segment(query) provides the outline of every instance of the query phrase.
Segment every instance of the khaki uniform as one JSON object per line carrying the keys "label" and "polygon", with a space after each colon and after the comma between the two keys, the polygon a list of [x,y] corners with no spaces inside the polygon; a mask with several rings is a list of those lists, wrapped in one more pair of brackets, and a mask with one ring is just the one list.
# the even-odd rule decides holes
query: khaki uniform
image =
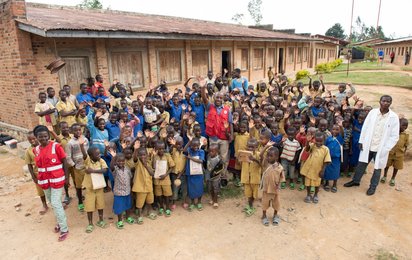
{"label": "khaki uniform", "polygon": [[[86,189],[84,203],[86,212],[94,212],[97,208],[97,210],[104,209],[105,205],[103,188],[94,190],[93,187],[92,180],[90,174],[85,174],[82,186]],[[106,162],[102,159],[96,162],[92,161],[89,157],[85,161],[85,167],[86,169],[90,168],[99,170],[102,169],[108,169]]]}

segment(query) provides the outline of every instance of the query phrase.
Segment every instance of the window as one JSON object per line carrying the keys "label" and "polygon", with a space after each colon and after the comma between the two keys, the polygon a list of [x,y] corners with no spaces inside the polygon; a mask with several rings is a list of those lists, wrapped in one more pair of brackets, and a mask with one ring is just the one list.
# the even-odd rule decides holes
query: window
{"label": "window", "polygon": [[300,63],[302,62],[302,47],[299,47],[297,53],[297,62]]}
{"label": "window", "polygon": [[248,54],[248,49],[241,49],[241,70],[248,70],[249,59]]}
{"label": "window", "polygon": [[276,49],[274,48],[269,48],[268,51],[268,55],[267,66],[270,67],[274,68],[275,67],[276,59]]}
{"label": "window", "polygon": [[192,75],[197,76],[206,76],[209,69],[209,51],[207,50],[192,50]]}
{"label": "window", "polygon": [[295,55],[295,48],[293,47],[289,47],[288,50],[288,63],[294,63]]}
{"label": "window", "polygon": [[404,55],[404,47],[402,47],[401,54],[402,55]]}
{"label": "window", "polygon": [[305,47],[303,49],[303,62],[306,62],[308,58],[308,49],[309,48]]}
{"label": "window", "polygon": [[182,58],[181,51],[179,50],[171,50],[167,51],[158,51],[158,74],[159,80],[164,80],[169,83],[172,82],[178,82],[182,81]]}
{"label": "window", "polygon": [[263,68],[263,49],[254,49],[253,52],[253,69],[258,70]]}
{"label": "window", "polygon": [[127,51],[121,52],[111,52],[111,65],[112,79],[120,82],[125,85],[130,84],[135,87],[143,87],[143,72],[142,51]]}

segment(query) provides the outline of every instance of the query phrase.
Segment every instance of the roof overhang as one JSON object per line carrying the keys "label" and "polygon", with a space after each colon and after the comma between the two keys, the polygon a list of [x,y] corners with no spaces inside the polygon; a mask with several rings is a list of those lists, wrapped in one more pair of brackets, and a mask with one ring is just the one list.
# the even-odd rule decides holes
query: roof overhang
{"label": "roof overhang", "polygon": [[102,31],[80,30],[46,30],[27,24],[17,21],[18,28],[24,31],[47,38],[103,38],[126,39],[157,39],[170,40],[174,39],[187,40],[228,40],[255,41],[286,42],[284,41],[293,42],[312,42],[314,41],[319,42],[322,40],[314,39],[299,39],[277,38],[241,37],[202,35],[188,34],[166,33],[139,32],[121,31]]}

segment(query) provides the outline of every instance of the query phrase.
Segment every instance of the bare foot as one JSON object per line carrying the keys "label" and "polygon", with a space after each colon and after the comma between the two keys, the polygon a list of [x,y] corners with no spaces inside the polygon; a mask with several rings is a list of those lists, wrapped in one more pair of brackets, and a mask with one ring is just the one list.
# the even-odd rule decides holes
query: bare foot
{"label": "bare foot", "polygon": [[47,205],[45,208],[44,206],[39,210],[39,214],[42,215],[46,214],[48,210],[48,209]]}

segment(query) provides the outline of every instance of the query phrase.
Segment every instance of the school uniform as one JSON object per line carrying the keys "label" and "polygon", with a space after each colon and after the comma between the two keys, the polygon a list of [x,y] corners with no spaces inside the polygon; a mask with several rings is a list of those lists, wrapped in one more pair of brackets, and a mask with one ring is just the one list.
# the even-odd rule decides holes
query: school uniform
{"label": "school uniform", "polygon": [[[250,161],[252,162],[242,162],[241,166],[241,183],[244,184],[244,193],[247,198],[252,198],[257,199],[258,197],[258,192],[259,186],[261,179],[261,168],[260,164],[254,161]],[[260,154],[258,151],[254,151],[253,156],[256,160],[260,161]]]}
{"label": "school uniform", "polygon": [[237,158],[238,156],[238,151],[241,150],[246,150],[247,146],[247,141],[248,141],[250,137],[249,133],[245,132],[244,134],[239,133],[235,133],[234,142],[234,148],[236,161],[235,168],[236,170],[240,170],[241,168],[241,164],[238,160]]}
{"label": "school uniform", "polygon": [[[86,212],[93,212],[97,210],[101,210],[105,208],[104,192],[104,188],[97,189],[93,189],[92,179],[90,174],[85,174],[84,179],[82,185],[85,189],[85,198],[84,203]],[[88,157],[85,161],[85,167],[86,169],[90,168],[95,170],[108,169],[106,162],[101,158],[95,162]]]}
{"label": "school uniform", "polygon": [[66,100],[66,102],[64,102],[61,100],[60,99],[56,105],[56,108],[59,113],[59,121],[61,122],[66,121],[70,128],[76,121],[75,115],[64,116],[64,117],[60,114],[63,112],[70,112],[73,110],[77,110],[76,106],[69,100]]}
{"label": "school uniform", "polygon": [[310,144],[309,156],[301,168],[301,174],[305,176],[305,186],[309,187],[313,186],[314,187],[319,187],[321,183],[321,177],[318,176],[322,168],[325,163],[330,163],[331,161],[329,150],[326,146],[322,145],[321,147],[318,147],[314,144]]}
{"label": "school uniform", "polygon": [[131,184],[132,174],[130,168],[126,166],[122,169],[115,165],[113,173],[114,181],[113,194],[114,192],[113,210],[114,214],[119,215],[124,212],[132,208]]}
{"label": "school uniform", "polygon": [[[35,162],[35,156],[33,152],[33,148],[35,147],[30,146],[32,147],[27,148],[25,154],[24,159],[26,164],[28,165],[32,165],[34,174],[36,177],[37,179],[38,175],[38,170],[37,166]],[[35,182],[36,192],[37,190],[37,195],[41,197],[44,196],[45,196],[43,189],[36,183]]]}
{"label": "school uniform", "polygon": [[293,164],[292,162],[294,159],[296,154],[301,148],[300,143],[295,139],[291,140],[287,139],[286,140],[283,144],[283,147],[282,152],[280,157],[282,166],[285,171],[285,176],[286,178],[295,179],[295,161]]}
{"label": "school uniform", "polygon": [[[72,137],[69,141],[65,147],[65,151],[67,156],[67,162],[70,167],[73,171],[73,176],[75,184],[76,189],[81,189],[85,174],[86,174],[85,167],[85,161],[83,158],[83,153],[82,153],[78,139],[74,137]],[[83,137],[85,141],[84,145],[84,150],[87,151],[89,147],[89,141],[84,137]]]}
{"label": "school uniform", "polygon": [[339,135],[336,137],[331,136],[327,138],[325,142],[325,146],[327,146],[329,150],[331,159],[331,163],[326,166],[324,176],[323,178],[326,180],[337,180],[340,176],[340,168],[343,155],[343,150],[342,143],[343,145],[343,140],[342,136]]}
{"label": "school uniform", "polygon": [[401,132],[399,135],[399,139],[397,143],[394,147],[389,153],[388,160],[386,167],[391,167],[392,165],[395,169],[399,170],[403,169],[403,165],[405,153],[407,147],[409,143],[409,134],[405,133],[406,132]]}
{"label": "school uniform", "polygon": [[176,148],[173,148],[171,154],[173,160],[176,166],[172,169],[172,174],[171,172],[170,176],[172,183],[173,196],[173,200],[177,200],[178,198],[178,193],[181,188],[182,192],[182,197],[186,199],[187,193],[186,177],[183,173],[181,176],[181,183],[180,187],[175,187],[174,182],[177,178],[178,174],[184,172],[186,163],[186,158],[182,151],[178,152]]}
{"label": "school uniform", "polygon": [[[190,198],[190,199],[194,199],[199,198],[202,196],[204,191],[203,188],[204,177],[203,174],[195,175],[191,175],[190,162],[189,158],[186,162],[186,171],[185,173],[187,177],[188,194]],[[194,151],[190,148],[188,148],[187,153],[188,151],[188,156],[192,157],[196,157],[203,162],[205,159],[205,154],[204,150],[198,149],[200,150]]]}
{"label": "school uniform", "polygon": [[280,209],[279,190],[281,189],[279,187],[280,183],[285,182],[285,176],[283,171],[283,167],[278,163],[273,163],[275,164],[268,165],[262,175],[262,179],[260,183],[260,187],[259,187],[262,192],[262,210],[267,210],[272,204],[272,208],[276,211],[279,211]]}
{"label": "school uniform", "polygon": [[[352,136],[352,154],[350,157],[349,164],[351,167],[355,167],[358,164],[359,160],[360,151],[359,146],[359,141],[363,125],[363,122],[361,125],[357,119],[354,119],[353,121]],[[355,130],[355,126],[358,130],[359,128],[359,131]]]}
{"label": "school uniform", "polygon": [[[155,196],[164,196],[168,197],[173,195],[171,188],[171,182],[170,177],[168,174],[163,180],[154,178],[154,192]],[[170,173],[170,171],[174,166],[175,168],[175,163],[169,153],[165,153],[161,158],[158,154],[153,157],[153,165],[155,166],[157,161],[167,161],[167,169],[166,173]]]}
{"label": "school uniform", "polygon": [[[48,124],[54,126],[57,124],[55,113],[51,113],[51,114],[43,116],[39,116],[39,125],[46,125]],[[42,112],[46,111],[50,109],[54,109],[55,107],[50,103],[46,101],[45,103],[36,103],[34,112]]]}
{"label": "school uniform", "polygon": [[[150,205],[154,202],[153,185],[152,177],[146,168],[139,159],[135,164],[135,171],[132,189],[133,192],[136,192],[136,208],[141,209],[145,203]],[[152,167],[150,161],[148,159],[147,164],[150,170]]]}

